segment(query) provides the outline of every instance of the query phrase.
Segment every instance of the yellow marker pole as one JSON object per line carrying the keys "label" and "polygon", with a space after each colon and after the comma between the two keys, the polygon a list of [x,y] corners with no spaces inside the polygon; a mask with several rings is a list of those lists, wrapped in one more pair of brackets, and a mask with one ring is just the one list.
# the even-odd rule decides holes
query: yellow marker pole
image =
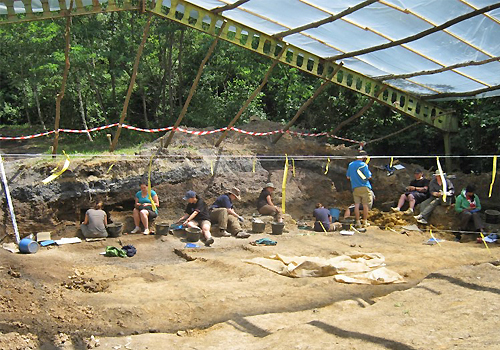
{"label": "yellow marker pole", "polygon": [[429,230],[431,238],[434,239],[434,240],[440,247],[440,243],[439,242],[434,236],[431,229]]}
{"label": "yellow marker pole", "polygon": [[320,224],[324,232],[327,233],[327,231],[321,221],[319,221]]}
{"label": "yellow marker pole", "polygon": [[485,246],[488,251],[488,252],[490,255],[490,256],[494,257],[493,256],[485,240],[485,238],[482,232],[480,230],[480,235]]}
{"label": "yellow marker pole", "polygon": [[213,160],[210,161],[210,167],[212,177],[214,174]]}
{"label": "yellow marker pole", "polygon": [[391,158],[389,168],[392,168],[393,164],[393,158],[391,155]]}
{"label": "yellow marker pole", "polygon": [[491,185],[490,183],[489,198],[490,198],[492,194],[492,191],[495,180],[496,174],[497,162],[497,158],[496,154],[493,158],[493,163],[492,178]]}
{"label": "yellow marker pole", "polygon": [[439,176],[441,177],[443,190],[443,202],[446,202],[446,198],[447,186],[446,180],[439,160],[439,156],[436,157],[438,170],[439,172]]}
{"label": "yellow marker pole", "polygon": [[157,209],[151,194],[151,174],[152,162],[154,155],[152,154],[150,158],[149,164],[148,175],[148,197],[152,205],[152,210],[155,211]]}
{"label": "yellow marker pole", "polygon": [[283,178],[282,187],[282,209],[283,215],[285,212],[286,192],[286,186],[288,170],[288,158],[286,154],[285,155],[286,159],[285,161]]}
{"label": "yellow marker pole", "polygon": [[370,161],[370,157],[367,157],[367,159],[365,163],[366,164],[368,165]]}
{"label": "yellow marker pole", "polygon": [[47,184],[49,183],[58,177],[68,169],[70,164],[70,159],[68,155],[63,151],[64,156],[65,154],[66,159],[62,169],[59,171],[54,173],[42,181],[43,184]]}
{"label": "yellow marker pole", "polygon": [[330,161],[330,158],[327,159],[327,163],[326,165],[324,174],[326,175],[328,173]]}
{"label": "yellow marker pole", "polygon": [[294,178],[296,176],[295,169],[294,159],[292,157],[292,172]]}
{"label": "yellow marker pole", "polygon": [[254,158],[252,165],[252,172],[255,173],[256,164],[256,160]]}
{"label": "yellow marker pole", "polygon": [[111,164],[107,171],[107,175],[109,173],[115,164],[117,162],[113,162],[115,163]]}

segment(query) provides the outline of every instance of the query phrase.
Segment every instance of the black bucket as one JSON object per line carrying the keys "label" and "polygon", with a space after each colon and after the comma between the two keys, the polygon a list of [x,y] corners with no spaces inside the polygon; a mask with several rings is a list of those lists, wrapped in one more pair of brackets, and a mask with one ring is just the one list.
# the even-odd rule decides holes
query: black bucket
{"label": "black bucket", "polygon": [[170,225],[167,223],[155,223],[155,228],[157,236],[158,235],[168,235],[170,229]]}
{"label": "black bucket", "polygon": [[284,232],[283,231],[285,224],[283,223],[273,223],[271,224],[272,228],[272,234],[275,235],[280,235]]}
{"label": "black bucket", "polygon": [[500,219],[499,221],[500,216],[500,212],[496,210],[487,210],[485,211],[486,219],[486,223],[492,224],[496,224],[500,223]]}
{"label": "black bucket", "polygon": [[189,242],[198,242],[200,238],[201,233],[201,229],[197,227],[191,227],[186,229],[186,240]]}
{"label": "black bucket", "polygon": [[119,222],[113,222],[107,226],[108,237],[119,237],[122,235],[123,223]]}

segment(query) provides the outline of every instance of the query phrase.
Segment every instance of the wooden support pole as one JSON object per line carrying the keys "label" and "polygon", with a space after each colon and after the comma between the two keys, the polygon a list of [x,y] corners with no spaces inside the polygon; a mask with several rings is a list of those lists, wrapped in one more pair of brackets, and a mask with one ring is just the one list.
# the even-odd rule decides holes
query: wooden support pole
{"label": "wooden support pole", "polygon": [[195,92],[200,79],[204,68],[208,60],[212,54],[217,44],[225,26],[227,22],[225,20],[220,28],[218,34],[212,43],[204,58],[201,63],[197,73],[197,75],[191,87],[187,98],[184,104],[183,108],[174,125],[172,130],[169,133],[169,135],[164,145],[162,143],[163,136],[160,140],[160,148],[167,148],[171,142],[173,138],[175,132],[177,128],[178,128],[186,113],[192,98]]}
{"label": "wooden support pole", "polygon": [[144,46],[149,34],[150,25],[152,20],[152,14],[150,13],[143,31],[142,39],[137,52],[130,81],[127,93],[123,107],[118,127],[112,143],[110,147],[110,152],[114,151],[118,141],[121,131],[127,112],[128,106],[135,82],[137,74],[138,68],[142,54]]}
{"label": "wooden support pole", "polygon": [[[283,129],[285,133],[296,121],[299,117],[326,87],[330,81],[330,79],[326,79],[315,92],[299,109],[296,113],[294,117],[289,121]],[[343,64],[343,62],[341,62],[335,69],[332,74],[333,78],[338,71],[339,71]],[[274,144],[277,143],[284,133],[279,133],[281,134],[277,134],[273,142]]]}
{"label": "wooden support pole", "polygon": [[372,106],[375,101],[375,99],[388,87],[384,85],[375,95],[374,98],[371,99],[367,105],[366,105],[359,111],[356,114],[340,123],[332,132],[333,136],[334,135],[343,127],[354,120],[360,117]]}
{"label": "wooden support pole", "polygon": [[219,138],[214,147],[218,147],[225,138],[230,129],[231,129],[243,113],[249,105],[255,98],[260,92],[267,82],[269,78],[272,71],[279,62],[281,57],[286,50],[287,46],[285,45],[279,54],[273,62],[266,73],[261,83],[253,92],[245,102],[231,121],[224,132]]}
{"label": "wooden support pole", "polygon": [[71,1],[70,8],[67,12],[65,32],[65,67],[63,73],[63,75],[60,92],[56,95],[56,110],[55,123],[54,127],[55,133],[52,149],[52,153],[54,156],[57,152],[59,135],[60,113],[61,102],[64,96],[66,84],[69,72],[70,66],[69,54],[70,48],[70,36],[71,18],[71,14],[73,7],[73,1]]}

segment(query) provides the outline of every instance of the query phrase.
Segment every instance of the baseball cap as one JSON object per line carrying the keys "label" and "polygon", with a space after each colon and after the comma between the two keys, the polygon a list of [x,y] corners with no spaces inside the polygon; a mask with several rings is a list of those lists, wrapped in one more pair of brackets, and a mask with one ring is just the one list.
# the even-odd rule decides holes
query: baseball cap
{"label": "baseball cap", "polygon": [[189,192],[188,190],[183,198],[185,200],[192,198],[195,198],[196,196],[196,192],[191,190],[189,190]]}

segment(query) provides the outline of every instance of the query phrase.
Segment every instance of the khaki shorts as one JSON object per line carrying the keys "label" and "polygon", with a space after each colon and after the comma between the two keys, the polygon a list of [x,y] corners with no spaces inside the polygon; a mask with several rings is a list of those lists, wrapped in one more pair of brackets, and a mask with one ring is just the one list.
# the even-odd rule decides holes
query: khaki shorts
{"label": "khaki shorts", "polygon": [[371,190],[367,187],[362,186],[364,187],[358,187],[354,188],[353,193],[354,203],[357,204],[362,203],[360,204],[372,206],[373,201],[373,195]]}

